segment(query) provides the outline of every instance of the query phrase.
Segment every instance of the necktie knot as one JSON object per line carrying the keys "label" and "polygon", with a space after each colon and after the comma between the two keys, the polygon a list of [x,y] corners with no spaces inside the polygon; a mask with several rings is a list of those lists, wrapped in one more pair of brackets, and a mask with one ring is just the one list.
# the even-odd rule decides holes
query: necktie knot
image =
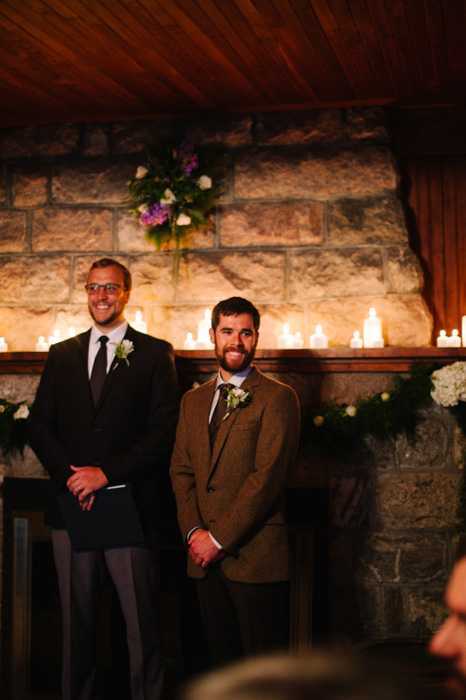
{"label": "necktie knot", "polygon": [[100,339],[98,339],[101,344],[101,348],[103,346],[105,346],[109,339],[107,336],[103,335],[98,338]]}

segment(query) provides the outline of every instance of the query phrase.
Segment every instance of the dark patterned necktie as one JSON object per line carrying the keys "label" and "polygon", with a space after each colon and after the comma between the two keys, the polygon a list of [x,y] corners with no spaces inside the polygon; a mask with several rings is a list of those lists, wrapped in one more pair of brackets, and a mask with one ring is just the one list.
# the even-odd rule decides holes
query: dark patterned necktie
{"label": "dark patterned necktie", "polygon": [[210,440],[211,447],[213,447],[219,428],[227,411],[228,406],[226,401],[227,397],[227,389],[232,389],[235,385],[226,383],[219,386],[219,398],[216,406],[209,426]]}
{"label": "dark patterned necktie", "polygon": [[107,336],[102,336],[98,339],[101,344],[100,348],[96,356],[93,366],[90,379],[90,383],[94,406],[96,407],[104,384],[107,373],[107,349],[106,345],[109,340]]}

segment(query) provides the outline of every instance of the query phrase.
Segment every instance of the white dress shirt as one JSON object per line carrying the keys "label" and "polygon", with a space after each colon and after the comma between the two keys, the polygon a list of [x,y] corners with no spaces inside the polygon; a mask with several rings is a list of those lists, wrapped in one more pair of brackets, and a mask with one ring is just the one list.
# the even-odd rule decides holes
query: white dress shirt
{"label": "white dress shirt", "polygon": [[124,321],[121,325],[105,334],[94,325],[92,326],[89,343],[88,358],[88,376],[90,377],[96,356],[101,346],[99,339],[103,335],[107,336],[109,340],[106,345],[107,353],[107,373],[108,373],[115,355],[115,351],[118,344],[121,343],[125,335],[128,325],[127,321]]}

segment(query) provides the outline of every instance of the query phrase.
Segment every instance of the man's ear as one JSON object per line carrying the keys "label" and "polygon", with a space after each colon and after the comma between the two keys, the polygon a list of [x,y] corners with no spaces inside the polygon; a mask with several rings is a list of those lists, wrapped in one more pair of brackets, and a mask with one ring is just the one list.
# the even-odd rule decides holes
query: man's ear
{"label": "man's ear", "polygon": [[210,328],[209,331],[209,335],[211,343],[215,344],[215,334],[212,328]]}

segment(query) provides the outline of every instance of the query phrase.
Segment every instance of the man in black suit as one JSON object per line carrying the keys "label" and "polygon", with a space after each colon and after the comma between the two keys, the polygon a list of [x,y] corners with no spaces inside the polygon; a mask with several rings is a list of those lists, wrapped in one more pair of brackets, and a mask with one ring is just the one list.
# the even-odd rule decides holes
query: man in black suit
{"label": "man in black suit", "polygon": [[91,696],[95,672],[95,644],[98,601],[107,569],[116,587],[125,619],[130,665],[132,699],[160,700],[163,680],[163,669],[158,610],[158,592],[153,558],[148,538],[159,526],[160,485],[168,469],[178,411],[178,388],[172,347],[169,343],[135,331],[125,321],[123,313],[131,292],[131,275],[124,265],[105,257],[92,265],[87,279],[88,307],[95,324],[89,331],[51,347],[37,393],[30,420],[30,442],[38,457],[53,479],[58,493],[68,490],[77,499],[84,514],[95,506],[100,490],[108,486],[131,482],[139,517],[146,535],[146,544],[74,551],[57,506],[48,514],[47,520],[53,529],[53,545],[63,611],[63,700],[88,700]]}

